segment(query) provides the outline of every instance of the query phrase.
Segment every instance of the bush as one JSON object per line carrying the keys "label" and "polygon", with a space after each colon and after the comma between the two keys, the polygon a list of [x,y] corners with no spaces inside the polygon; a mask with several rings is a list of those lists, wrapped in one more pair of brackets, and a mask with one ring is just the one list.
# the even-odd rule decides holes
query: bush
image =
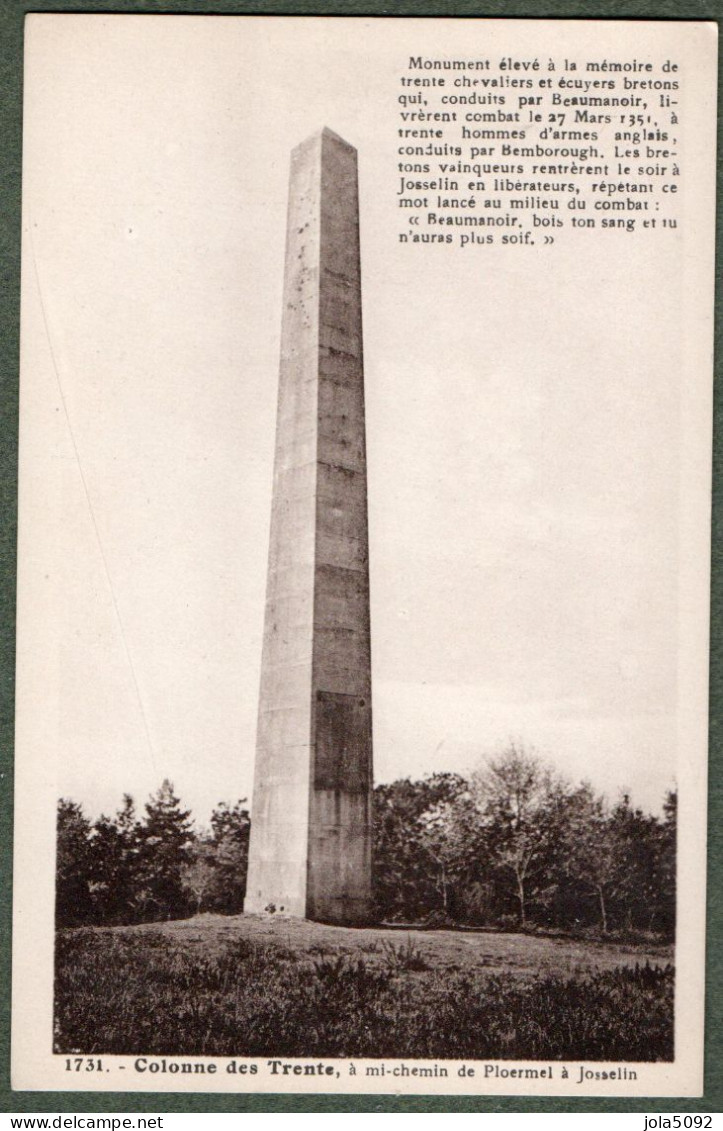
{"label": "bush", "polygon": [[392,940],[385,939],[383,943],[383,950],[386,960],[386,968],[392,975],[404,972],[425,971],[431,969],[420,948],[414,944],[410,935],[405,943],[395,945]]}

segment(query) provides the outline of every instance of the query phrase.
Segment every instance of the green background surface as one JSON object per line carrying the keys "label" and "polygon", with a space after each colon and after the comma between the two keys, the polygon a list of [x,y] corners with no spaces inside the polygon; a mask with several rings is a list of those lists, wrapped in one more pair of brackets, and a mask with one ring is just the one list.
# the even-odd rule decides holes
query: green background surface
{"label": "green background surface", "polygon": [[[0,530],[0,878],[0,1111],[106,1113],[116,1112],[474,1112],[723,1112],[723,941],[722,934],[723,754],[717,719],[723,706],[721,686],[723,611],[720,530],[723,520],[723,398],[717,381],[714,409],[714,493],[712,545],[709,839],[705,1095],[696,1099],[580,1098],[474,1097],[230,1094],[12,1092],[9,1083],[12,874],[10,865],[12,845],[16,539],[17,521],[17,435],[22,127],[21,123],[23,23],[26,12],[114,12],[225,15],[320,14],[324,15],[613,19],[721,20],[723,0],[648,2],[644,0],[600,0],[594,5],[575,0],[399,0],[394,5],[372,0],[285,0],[208,0],[207,4],[185,0],[36,0],[0,0],[0,205],[0,257],[2,276],[0,303],[0,491],[3,521]],[[718,177],[717,260],[720,264],[723,223],[720,212],[723,143],[720,112],[718,120]],[[716,288],[716,377],[720,377],[721,292]]]}

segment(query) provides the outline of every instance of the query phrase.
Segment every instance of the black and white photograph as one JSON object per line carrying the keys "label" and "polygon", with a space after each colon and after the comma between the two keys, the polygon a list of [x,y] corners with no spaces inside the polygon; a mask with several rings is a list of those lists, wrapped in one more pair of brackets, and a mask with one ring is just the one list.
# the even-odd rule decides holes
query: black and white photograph
{"label": "black and white photograph", "polygon": [[702,22],[170,16],[53,13],[26,18],[23,187],[16,796],[13,965],[13,1088],[64,1090],[680,1096],[702,1092],[716,77],[716,26]]}

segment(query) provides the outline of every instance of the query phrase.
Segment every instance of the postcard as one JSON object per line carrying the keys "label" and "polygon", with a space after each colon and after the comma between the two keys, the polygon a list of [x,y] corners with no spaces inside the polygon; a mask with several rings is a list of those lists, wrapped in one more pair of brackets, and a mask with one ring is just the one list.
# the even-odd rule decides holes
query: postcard
{"label": "postcard", "polygon": [[25,1090],[686,1096],[702,1092],[717,27],[703,22],[51,14],[27,16],[25,66],[12,1087]]}

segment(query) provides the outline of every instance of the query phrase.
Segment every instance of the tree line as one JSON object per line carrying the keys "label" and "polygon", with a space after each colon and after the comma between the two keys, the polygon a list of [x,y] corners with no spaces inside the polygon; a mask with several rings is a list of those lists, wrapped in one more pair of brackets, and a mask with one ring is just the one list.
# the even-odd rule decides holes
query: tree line
{"label": "tree line", "polygon": [[660,818],[643,812],[625,794],[612,806],[586,782],[574,786],[519,745],[514,744],[468,778],[452,773],[438,773],[417,782],[406,780],[376,787],[374,798],[376,900],[383,919],[527,929],[539,928],[630,936],[640,932],[673,939],[675,928],[677,794],[668,791]]}
{"label": "tree line", "polygon": [[95,821],[89,820],[78,803],[63,798],[58,803],[56,877],[56,922],[58,926],[131,923],[183,917],[206,910],[235,915],[242,910],[246,881],[250,818],[243,799],[231,806],[221,802],[211,814],[210,829],[195,831],[190,811],[183,809],[171,783],[166,779],[138,816],[132,796],[125,794],[122,806],[113,817],[102,816]]}
{"label": "tree line", "polygon": [[[601,935],[645,933],[672,939],[675,925],[676,793],[667,793],[660,818],[643,812],[624,795],[611,806],[586,783],[571,785],[521,745],[513,744],[471,776],[441,772],[416,781],[405,779],[375,787],[373,798],[373,878],[378,919],[391,922],[575,931]],[[198,830],[167,780],[138,815],[132,798],[126,795],[116,815],[91,821],[77,803],[63,798],[58,807],[56,919],[59,926],[130,923],[182,917],[208,910],[233,915],[243,910],[251,820],[244,800],[216,806],[208,829]]]}

